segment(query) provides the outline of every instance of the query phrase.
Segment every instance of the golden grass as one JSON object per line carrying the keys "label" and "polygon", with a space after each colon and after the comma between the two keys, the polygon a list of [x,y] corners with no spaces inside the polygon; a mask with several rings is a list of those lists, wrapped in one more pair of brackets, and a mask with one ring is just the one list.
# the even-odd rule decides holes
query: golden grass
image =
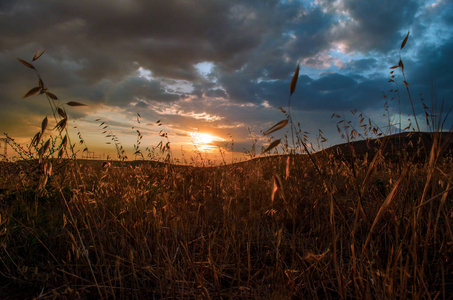
{"label": "golden grass", "polygon": [[[54,169],[44,193],[39,196],[34,191],[39,182],[26,175],[33,166],[32,162],[2,164],[0,223],[1,286],[4,290],[12,286],[20,289],[18,296],[84,298],[252,298],[398,298],[449,298],[453,284],[451,259],[453,240],[451,212],[453,208],[450,194],[452,167],[451,158],[441,158],[435,163],[413,163],[409,161],[367,160],[342,161],[325,151],[316,157],[321,170],[335,186],[334,193],[345,219],[339,218],[339,211],[333,206],[323,181],[311,163],[304,157],[295,156],[291,166],[291,176],[286,177],[286,157],[277,157],[214,168],[203,168],[144,164],[133,168],[126,163],[116,168],[102,169],[100,165],[81,161],[53,161]],[[273,193],[274,183],[281,192]]]}

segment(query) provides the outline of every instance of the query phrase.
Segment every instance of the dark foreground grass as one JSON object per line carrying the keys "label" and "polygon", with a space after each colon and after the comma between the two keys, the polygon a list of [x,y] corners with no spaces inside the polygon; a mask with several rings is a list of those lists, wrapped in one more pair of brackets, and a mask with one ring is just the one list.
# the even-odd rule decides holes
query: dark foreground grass
{"label": "dark foreground grass", "polygon": [[453,203],[451,195],[453,168],[451,158],[442,156],[440,144],[436,137],[423,162],[402,150],[398,159],[388,159],[383,150],[367,156],[353,154],[342,160],[327,151],[314,156],[322,174],[332,185],[332,196],[326,189],[324,181],[305,156],[280,156],[214,168],[201,168],[154,164],[129,165],[125,163],[104,170],[100,165],[72,160],[55,160],[45,190],[39,190],[39,172],[33,169],[34,161],[1,164],[0,195],[0,298],[89,298],[98,299],[207,298],[264,299],[315,298],[400,299],[415,298],[448,299],[453,293]]}

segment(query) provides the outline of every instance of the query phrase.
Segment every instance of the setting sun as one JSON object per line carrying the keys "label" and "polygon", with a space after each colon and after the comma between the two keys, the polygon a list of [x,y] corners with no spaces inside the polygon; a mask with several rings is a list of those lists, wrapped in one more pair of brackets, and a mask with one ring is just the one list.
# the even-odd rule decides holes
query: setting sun
{"label": "setting sun", "polygon": [[196,132],[191,134],[192,138],[193,138],[195,143],[200,144],[208,144],[214,141],[216,139],[213,136],[205,133],[200,133]]}
{"label": "setting sun", "polygon": [[221,141],[225,140],[221,138],[220,137],[205,133],[194,132],[192,133],[191,134],[192,140],[195,146],[201,148],[199,149],[204,151],[212,149],[214,145],[212,145],[212,143],[217,141]]}

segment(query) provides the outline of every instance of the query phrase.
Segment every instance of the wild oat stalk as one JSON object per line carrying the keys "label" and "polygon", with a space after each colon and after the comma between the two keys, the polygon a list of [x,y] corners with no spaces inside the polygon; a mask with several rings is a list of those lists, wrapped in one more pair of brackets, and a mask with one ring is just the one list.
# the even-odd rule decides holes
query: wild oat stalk
{"label": "wild oat stalk", "polygon": [[132,127],[132,129],[135,129],[137,133],[137,137],[136,144],[134,144],[134,153],[135,159],[137,159],[137,155],[140,155],[143,161],[144,157],[141,151],[140,147],[143,136],[141,133],[141,116],[139,113],[135,113],[137,114],[137,118],[138,128]]}
{"label": "wild oat stalk", "polygon": [[[37,68],[33,64],[33,62],[39,59],[45,51],[38,50],[34,56],[31,63],[19,58],[17,58],[22,64],[31,69],[34,70],[38,78],[38,86],[31,89],[22,97],[25,98],[38,94],[45,94],[47,99],[56,123],[56,126],[52,129],[57,129],[58,135],[61,141],[60,145],[58,147],[58,157],[62,157],[64,151],[69,158],[66,147],[68,143],[72,154],[71,156],[75,158],[74,147],[71,142],[68,131],[67,126],[68,117],[64,105],[73,106],[85,106],[85,104],[73,101],[70,101],[66,103],[61,103],[56,95],[50,92],[44,82]],[[38,149],[38,146],[48,125],[48,120],[46,116],[41,123],[41,131],[36,134],[33,139],[31,145],[37,150],[40,161],[41,161],[45,154],[49,149],[50,143],[50,138]],[[62,134],[64,129],[65,135]]]}
{"label": "wild oat stalk", "polygon": [[[169,163],[172,161],[172,156],[170,144],[170,140],[169,140],[167,131],[164,129],[159,131],[159,135],[161,138],[165,138],[166,142],[165,143],[161,140],[157,146],[157,148],[159,148],[161,153],[164,154],[166,153],[166,155],[164,159],[164,162]],[[159,119],[156,123],[157,126],[162,126],[162,123]]]}
{"label": "wild oat stalk", "polygon": [[84,150],[83,148],[82,153],[85,152],[87,152],[87,156],[89,157],[89,153],[90,153],[87,145],[85,140],[82,136],[81,132],[78,128],[78,127],[74,120],[74,126],[73,128],[77,130],[77,135],[79,139],[79,143],[80,145],[84,145]]}
{"label": "wild oat stalk", "polygon": [[[421,132],[418,122],[418,120],[415,111],[409,87],[409,83],[407,82],[404,70],[404,65],[401,56],[401,50],[403,49],[407,42],[410,32],[408,32],[400,47],[400,58],[398,63],[399,64],[394,66],[390,67],[390,69],[394,69],[401,68],[401,72],[404,80],[403,82],[406,88],[407,93],[408,95],[412,110],[414,118],[416,123],[418,133],[419,132]],[[394,80],[390,78],[389,82],[394,82]],[[392,77],[393,79],[393,74]]]}
{"label": "wild oat stalk", "polygon": [[[289,123],[291,127],[291,136],[293,145],[293,149],[291,150],[291,154],[295,154],[298,144],[304,149],[309,158],[311,162],[322,179],[330,195],[331,199],[335,204],[342,219],[346,221],[344,216],[340,209],[338,202],[333,194],[332,184],[321,171],[313,156],[311,154],[305,142],[305,139],[300,136],[301,131],[296,128],[292,119],[291,110],[291,98],[296,88],[300,68],[298,63],[290,84],[290,93],[288,103],[288,110],[287,119],[281,121],[276,124],[263,133],[268,136],[269,134],[285,127]],[[268,152],[280,144],[281,138],[272,142],[263,152]],[[297,137],[297,144],[295,143],[295,137]]]}
{"label": "wild oat stalk", "polygon": [[[127,159],[127,154],[126,156],[124,148],[122,145],[119,139],[113,132],[111,128],[107,123],[106,121],[103,121],[99,118],[95,120],[96,122],[100,121],[99,127],[102,127],[103,132],[101,133],[106,135],[105,136],[105,137],[110,139],[114,143],[117,154],[118,160],[123,161]],[[111,144],[110,140],[109,142],[106,142],[106,144]]]}

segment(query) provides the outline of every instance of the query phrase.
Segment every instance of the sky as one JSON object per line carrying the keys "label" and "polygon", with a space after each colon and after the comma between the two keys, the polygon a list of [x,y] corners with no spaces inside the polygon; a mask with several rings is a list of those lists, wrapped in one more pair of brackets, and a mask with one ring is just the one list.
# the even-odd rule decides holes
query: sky
{"label": "sky", "polygon": [[[72,142],[77,143],[79,131],[89,150],[99,157],[108,153],[114,156],[115,147],[107,133],[114,134],[126,150],[127,157],[132,160],[138,128],[142,136],[140,147],[143,153],[167,140],[158,135],[161,130],[167,133],[174,157],[190,158],[209,154],[218,158],[231,152],[250,153],[256,140],[256,153],[270,141],[262,132],[286,117],[278,107],[287,110],[290,81],[299,62],[300,70],[296,89],[291,99],[291,116],[308,135],[308,141],[314,145],[320,129],[326,141],[320,146],[325,148],[345,141],[337,131],[338,118],[331,119],[333,112],[358,125],[358,118],[349,111],[356,110],[369,118],[383,130],[399,130],[400,110],[402,129],[409,124],[408,118],[413,119],[411,106],[400,69],[388,69],[401,59],[421,130],[429,130],[420,96],[429,108],[439,111],[443,101],[446,112],[452,105],[453,75],[453,5],[452,1],[336,0],[294,1],[284,0],[162,0],[150,1],[140,0],[76,1],[54,0],[29,1],[23,0],[1,0],[0,5],[0,106],[0,136],[4,133],[25,144],[40,130],[43,118],[48,116],[50,129],[57,125],[45,95],[22,96],[38,84],[36,73],[19,62],[16,58],[31,62],[37,50],[46,51],[34,64],[49,91],[59,98],[57,104],[65,108]],[[286,127],[271,134],[274,139],[282,138],[291,131]],[[64,103],[75,101],[88,105],[73,107]],[[402,41],[411,32],[404,48],[400,50]],[[390,71],[394,71],[394,82],[389,82]],[[451,117],[445,124],[451,126]],[[57,137],[57,131],[48,132]]]}

